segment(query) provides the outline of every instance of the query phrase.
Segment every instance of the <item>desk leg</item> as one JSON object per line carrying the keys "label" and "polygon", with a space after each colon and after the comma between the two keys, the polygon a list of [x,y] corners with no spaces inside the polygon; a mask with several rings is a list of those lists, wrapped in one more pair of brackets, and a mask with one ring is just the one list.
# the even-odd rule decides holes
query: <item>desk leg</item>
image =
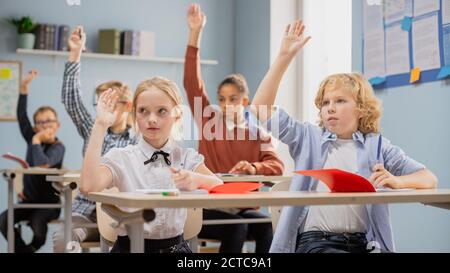
{"label": "desk leg", "polygon": [[136,222],[132,223],[126,224],[127,233],[128,233],[130,240],[130,253],[144,253],[144,242],[143,227],[143,223],[141,222]]}
{"label": "desk leg", "polygon": [[14,235],[14,204],[13,187],[13,183],[14,175],[10,174],[7,180],[8,182],[8,202],[7,223],[7,233],[8,249],[8,253],[14,253],[15,246]]}
{"label": "desk leg", "polygon": [[64,238],[65,248],[67,251],[68,244],[73,240],[72,237],[72,212],[71,214],[72,207],[72,190],[68,187],[64,189],[64,224],[65,222],[64,229]]}

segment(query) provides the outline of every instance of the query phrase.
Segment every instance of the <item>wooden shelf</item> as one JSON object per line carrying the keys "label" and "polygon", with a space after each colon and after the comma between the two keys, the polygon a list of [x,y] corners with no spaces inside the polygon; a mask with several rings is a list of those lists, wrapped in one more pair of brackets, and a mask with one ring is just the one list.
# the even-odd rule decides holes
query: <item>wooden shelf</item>
{"label": "wooden shelf", "polygon": [[[97,53],[83,53],[82,56],[84,58],[109,59],[113,60],[134,61],[151,62],[168,63],[183,64],[185,59],[177,58],[156,57],[150,58],[144,58],[136,56],[122,55],[107,54]],[[24,49],[18,48],[16,51],[17,54],[28,55],[39,55],[55,57],[67,57],[69,54],[69,52],[63,51],[42,50],[32,49]],[[209,65],[218,65],[218,60],[202,60],[200,64]]]}

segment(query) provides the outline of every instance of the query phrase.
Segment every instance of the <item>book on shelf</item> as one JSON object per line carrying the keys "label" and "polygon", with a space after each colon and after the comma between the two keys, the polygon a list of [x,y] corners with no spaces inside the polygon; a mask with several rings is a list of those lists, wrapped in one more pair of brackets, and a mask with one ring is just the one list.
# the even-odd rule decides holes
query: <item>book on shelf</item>
{"label": "book on shelf", "polygon": [[99,29],[98,46],[98,51],[99,53],[110,54],[120,54],[120,31],[117,29],[101,29],[100,31]]}

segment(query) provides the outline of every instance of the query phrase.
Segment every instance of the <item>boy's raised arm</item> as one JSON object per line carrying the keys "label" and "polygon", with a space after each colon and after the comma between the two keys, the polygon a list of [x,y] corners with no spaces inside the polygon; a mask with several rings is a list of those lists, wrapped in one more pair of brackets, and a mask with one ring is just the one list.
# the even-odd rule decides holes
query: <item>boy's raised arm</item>
{"label": "boy's raised arm", "polygon": [[259,86],[252,102],[252,110],[262,122],[269,119],[271,115],[271,109],[274,104],[276,96],[280,83],[285,72],[291,62],[304,46],[309,41],[311,37],[304,37],[303,35],[305,27],[302,21],[297,21],[288,25],[285,31],[281,46],[280,51],[277,57],[262,81]]}
{"label": "boy's raised arm", "polygon": [[62,91],[62,101],[69,115],[73,121],[79,133],[85,140],[89,138],[90,132],[94,123],[94,120],[88,111],[82,100],[81,92],[80,73],[80,58],[85,44],[86,36],[81,26],[78,26],[72,33],[68,42],[70,50],[68,62],[65,67]]}
{"label": "boy's raised arm", "polygon": [[17,116],[20,129],[22,135],[27,143],[30,143],[33,137],[34,133],[33,128],[27,114],[27,100],[29,92],[29,85],[34,79],[37,76],[38,72],[37,70],[31,70],[22,82],[21,84],[18,104],[17,111]]}

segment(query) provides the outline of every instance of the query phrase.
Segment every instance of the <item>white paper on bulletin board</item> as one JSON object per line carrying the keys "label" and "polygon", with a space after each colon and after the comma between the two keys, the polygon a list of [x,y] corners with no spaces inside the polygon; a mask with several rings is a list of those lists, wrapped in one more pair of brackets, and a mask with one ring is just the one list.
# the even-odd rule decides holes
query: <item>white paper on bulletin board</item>
{"label": "white paper on bulletin board", "polygon": [[13,121],[17,120],[16,113],[17,102],[19,91],[21,79],[21,62],[15,61],[0,61],[0,121]]}

